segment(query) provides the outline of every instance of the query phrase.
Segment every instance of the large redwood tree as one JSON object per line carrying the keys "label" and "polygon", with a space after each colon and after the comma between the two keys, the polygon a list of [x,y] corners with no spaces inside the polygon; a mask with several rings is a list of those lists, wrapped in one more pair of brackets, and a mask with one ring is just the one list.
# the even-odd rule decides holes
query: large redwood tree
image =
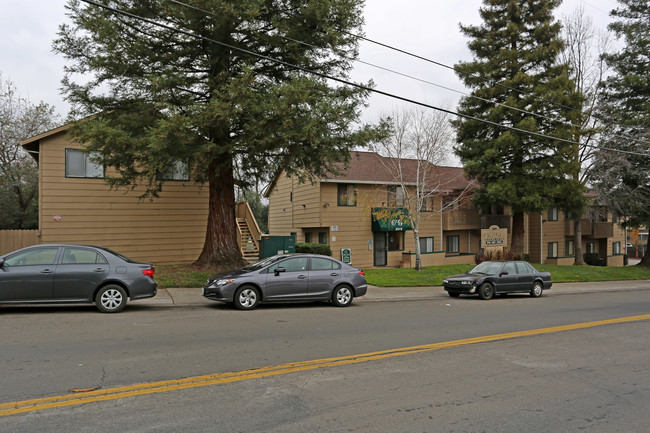
{"label": "large redwood tree", "polygon": [[148,186],[145,195],[154,199],[164,186],[164,174],[173,169],[186,170],[192,180],[209,184],[210,205],[205,244],[197,265],[232,267],[241,260],[236,238],[234,185],[272,175],[281,167],[291,174],[302,170],[319,175],[348,158],[349,150],[370,140],[377,130],[369,126],[356,127],[367,92],[350,86],[336,85],[322,76],[347,77],[357,53],[357,40],[350,32],[360,32],[362,0],[184,0],[112,0],[99,2],[68,0],[69,24],[62,24],[53,48],[68,59],[63,87],[76,119],[86,118],[73,131],[74,137],[92,150],[101,151],[103,163],[116,169],[118,174],[106,180],[114,187]]}

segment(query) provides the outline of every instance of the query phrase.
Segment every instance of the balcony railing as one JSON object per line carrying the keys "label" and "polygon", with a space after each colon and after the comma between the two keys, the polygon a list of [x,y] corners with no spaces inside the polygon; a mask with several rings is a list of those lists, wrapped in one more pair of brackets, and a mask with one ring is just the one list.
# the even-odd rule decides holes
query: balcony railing
{"label": "balcony railing", "polygon": [[501,228],[505,228],[510,229],[511,225],[511,215],[480,215],[480,229],[486,229],[494,225],[495,225]]}
{"label": "balcony railing", "polygon": [[443,230],[461,230],[474,229],[478,228],[479,222],[479,217],[478,210],[474,209],[459,209],[443,213]]}
{"label": "balcony railing", "polygon": [[[581,233],[583,237],[598,239],[612,237],[613,235],[613,231],[614,223],[610,222],[595,222],[590,219],[581,219],[580,221]],[[565,236],[575,236],[574,224],[574,220],[567,220],[565,223]]]}

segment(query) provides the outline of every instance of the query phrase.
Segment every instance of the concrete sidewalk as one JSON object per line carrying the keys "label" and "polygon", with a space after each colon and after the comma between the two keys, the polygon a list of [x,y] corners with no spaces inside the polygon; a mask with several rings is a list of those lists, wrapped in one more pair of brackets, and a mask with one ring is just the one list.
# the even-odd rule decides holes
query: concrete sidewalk
{"label": "concrete sidewalk", "polygon": [[[368,286],[368,291],[366,295],[355,299],[354,302],[398,300],[450,298],[441,286],[411,287],[384,287]],[[547,294],[568,294],[628,290],[650,290],[650,280],[634,280],[630,281],[595,282],[585,283],[555,283]],[[138,304],[146,304],[168,306],[215,305],[214,301],[208,300],[201,295],[201,288],[169,288],[158,290],[158,294],[153,298],[133,301]]]}

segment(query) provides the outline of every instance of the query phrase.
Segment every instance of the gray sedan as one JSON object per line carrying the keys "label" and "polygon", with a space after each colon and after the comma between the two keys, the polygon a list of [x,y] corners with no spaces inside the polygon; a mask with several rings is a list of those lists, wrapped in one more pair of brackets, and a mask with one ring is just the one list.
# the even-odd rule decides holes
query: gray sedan
{"label": "gray sedan", "polygon": [[327,256],[308,254],[296,254],[294,255],[277,255],[237,270],[216,275],[209,279],[203,289],[203,296],[211,300],[232,303],[239,309],[246,310],[254,309],[262,302],[328,301],[336,306],[345,307],[350,305],[354,297],[366,295],[367,287],[364,271]]}
{"label": "gray sedan", "polygon": [[154,267],[150,264],[136,262],[118,253],[102,247],[83,245],[61,244],[42,244],[18,250],[0,257],[0,304],[21,303],[61,303],[94,302],[99,310],[106,313],[120,312],[126,305],[128,297],[132,300],[153,297],[157,291],[157,284],[154,280]]}

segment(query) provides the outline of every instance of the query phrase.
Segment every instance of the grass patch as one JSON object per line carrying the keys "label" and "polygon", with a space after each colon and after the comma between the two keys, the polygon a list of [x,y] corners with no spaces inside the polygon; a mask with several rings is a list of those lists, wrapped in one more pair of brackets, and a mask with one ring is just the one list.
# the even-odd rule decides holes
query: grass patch
{"label": "grass patch", "polygon": [[155,280],[161,288],[196,288],[204,286],[208,278],[215,274],[215,271],[206,271],[191,265],[157,265],[155,268]]}
{"label": "grass patch", "polygon": [[[446,265],[442,266],[426,267],[419,272],[411,268],[365,269],[366,278],[369,284],[382,287],[406,287],[429,286],[441,286],[444,277],[463,273],[472,268],[474,265]],[[650,279],[650,269],[637,266],[617,267],[540,265],[532,264],[537,270],[550,272],[554,283],[577,282],[631,280],[639,280]],[[191,265],[157,265],[156,269],[155,278],[161,288],[181,288],[185,287],[194,288],[202,287],[208,278],[214,275],[217,271],[207,271],[199,269]]]}
{"label": "grass patch", "polygon": [[[426,267],[419,272],[412,268],[370,269],[365,270],[366,278],[369,284],[381,287],[396,287],[441,286],[444,278],[452,275],[461,274],[472,268],[474,265],[449,265],[445,266]],[[576,282],[585,282],[631,280],[639,280],[650,279],[650,269],[637,266],[619,267],[577,266],[544,265],[532,264],[537,270],[551,272],[553,283]]]}
{"label": "grass patch", "polygon": [[639,280],[650,279],[650,269],[638,266],[614,267],[592,266],[572,266],[544,265],[534,264],[533,266],[539,270],[550,272],[552,276],[553,282],[587,282],[608,281],[631,280]]}

